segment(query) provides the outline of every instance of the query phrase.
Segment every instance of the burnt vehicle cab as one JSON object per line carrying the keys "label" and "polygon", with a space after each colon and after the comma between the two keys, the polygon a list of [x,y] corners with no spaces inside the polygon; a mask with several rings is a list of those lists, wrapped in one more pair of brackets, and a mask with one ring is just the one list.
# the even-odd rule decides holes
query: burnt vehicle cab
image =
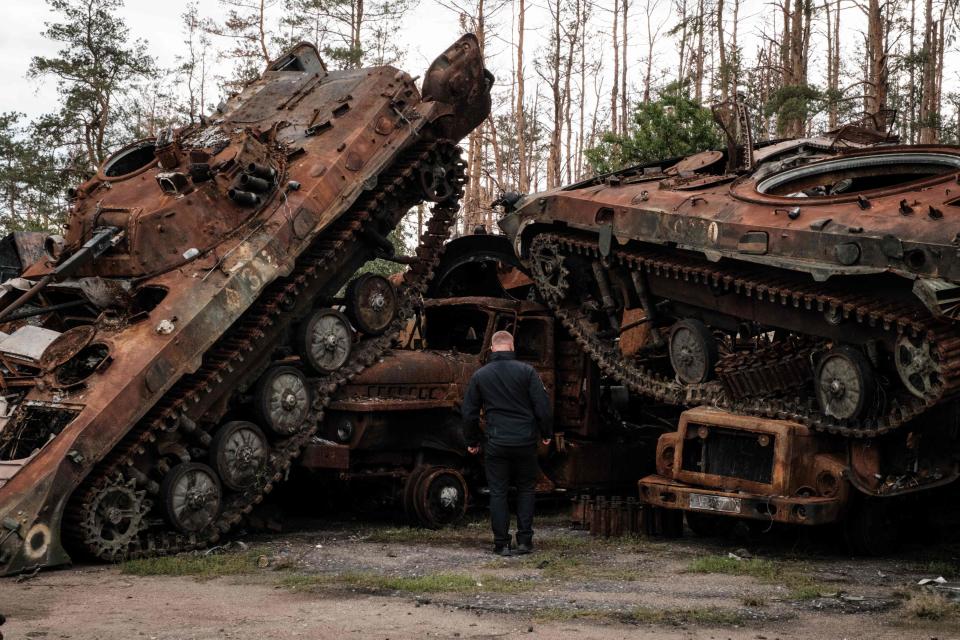
{"label": "burnt vehicle cab", "polygon": [[515,333],[517,358],[535,366],[555,403],[557,398],[553,319],[544,306],[532,302],[479,296],[426,300],[408,340],[408,348],[396,349],[341,387],[332,402],[319,432],[320,438],[307,447],[302,465],[311,470],[332,469],[340,471],[340,479],[355,483],[380,482],[379,500],[396,504],[400,501],[409,520],[428,526],[441,526],[461,518],[466,508],[470,489],[479,478],[475,459],[467,459],[459,406],[472,374],[485,363],[493,333],[503,328]]}
{"label": "burnt vehicle cab", "polygon": [[732,520],[717,521],[705,516],[730,516],[755,520],[805,524],[819,524],[836,521],[849,492],[849,483],[845,480],[846,454],[841,442],[825,439],[799,423],[744,416],[706,407],[699,407],[682,413],[677,431],[661,435],[657,447],[657,473],[640,480],[641,497],[646,503],[660,507],[687,511],[689,524],[695,532],[714,532],[732,524]]}
{"label": "burnt vehicle cab", "polygon": [[[909,425],[904,433],[891,434],[883,438],[853,440],[819,433],[797,422],[740,415],[709,407],[699,407],[682,412],[677,431],[660,435],[656,451],[656,473],[639,480],[640,500],[675,522],[669,529],[678,533],[684,513],[689,528],[699,535],[724,535],[740,520],[746,520],[750,529],[765,531],[774,523],[797,525],[820,525],[837,523],[850,551],[862,555],[881,555],[895,548],[905,516],[919,504],[914,494],[933,486],[950,484],[957,463],[948,442],[938,441],[925,424],[933,423],[942,431],[953,432],[958,428],[956,403],[952,403]],[[900,492],[909,495],[887,497]],[[919,474],[921,482],[911,480]]]}

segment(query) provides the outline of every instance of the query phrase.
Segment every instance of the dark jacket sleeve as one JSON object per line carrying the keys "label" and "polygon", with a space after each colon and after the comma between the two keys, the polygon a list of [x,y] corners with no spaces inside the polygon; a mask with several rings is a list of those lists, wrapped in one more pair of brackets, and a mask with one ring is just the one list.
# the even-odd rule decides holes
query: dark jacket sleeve
{"label": "dark jacket sleeve", "polygon": [[470,380],[462,402],[461,409],[463,424],[463,432],[465,441],[468,446],[477,446],[480,442],[482,435],[479,428],[479,421],[481,405],[481,399],[478,386],[478,382],[476,372]]}
{"label": "dark jacket sleeve", "polygon": [[552,409],[549,396],[542,381],[536,371],[531,367],[530,372],[529,393],[534,412],[541,438],[546,439],[552,438],[553,434],[553,420]]}

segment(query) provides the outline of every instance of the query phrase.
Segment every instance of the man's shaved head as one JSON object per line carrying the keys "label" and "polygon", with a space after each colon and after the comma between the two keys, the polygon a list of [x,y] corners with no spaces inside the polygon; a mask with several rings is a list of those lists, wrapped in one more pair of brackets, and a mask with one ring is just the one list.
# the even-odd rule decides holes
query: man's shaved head
{"label": "man's shaved head", "polygon": [[495,352],[500,351],[514,351],[514,339],[512,333],[502,330],[494,333],[491,340],[491,350]]}

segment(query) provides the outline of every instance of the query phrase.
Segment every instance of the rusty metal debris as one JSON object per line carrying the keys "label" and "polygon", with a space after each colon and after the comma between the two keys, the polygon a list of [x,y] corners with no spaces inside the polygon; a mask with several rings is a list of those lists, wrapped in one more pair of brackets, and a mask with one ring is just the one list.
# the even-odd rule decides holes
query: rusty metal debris
{"label": "rusty metal debris", "polygon": [[[844,480],[829,494],[811,478],[796,486],[757,485],[738,489],[765,503],[780,495],[784,501],[775,519],[793,522],[831,521],[854,508],[843,497],[849,488],[858,496],[896,496],[949,483],[960,475],[954,404],[960,385],[960,332],[957,327],[960,274],[953,209],[960,203],[960,147],[894,146],[888,133],[871,131],[867,120],[822,137],[751,144],[741,112],[728,106],[716,113],[732,141],[726,151],[652,163],[510,202],[500,223],[529,269],[539,292],[566,329],[604,373],[638,395],[679,407],[710,405],[728,411],[731,442],[766,429],[771,442],[787,443],[812,456],[825,455],[836,445]],[[722,491],[738,485],[723,474],[709,477],[700,475],[645,480],[650,502],[674,510],[701,487]],[[773,460],[772,470],[782,482],[793,482],[798,453]],[[689,450],[698,440],[681,435],[682,430],[661,440],[680,439],[670,451]],[[736,463],[734,451],[721,448],[708,461]],[[718,447],[725,429],[709,426]],[[723,502],[705,500],[704,512]],[[671,492],[675,503],[654,496]]]}
{"label": "rusty metal debris", "polygon": [[485,482],[476,457],[466,456],[458,409],[469,378],[484,363],[494,331],[509,329],[516,335],[517,357],[536,367],[554,402],[558,437],[553,447],[541,450],[541,475],[537,490],[544,494],[594,487],[629,487],[641,476],[644,465],[637,463],[639,442],[651,444],[656,435],[624,440],[625,424],[601,408],[603,390],[596,369],[557,324],[545,305],[526,299],[532,285],[521,269],[505,236],[472,235],[448,242],[417,315],[411,319],[401,348],[394,349],[337,390],[315,440],[307,448],[300,465],[323,477],[327,486],[346,486],[357,504],[361,499],[402,508],[409,523],[439,527],[461,518],[471,496],[484,490]]}
{"label": "rusty metal debris", "polygon": [[[73,553],[114,560],[200,548],[214,543],[270,492],[316,429],[337,389],[377,360],[408,317],[429,276],[458,207],[466,172],[456,142],[488,115],[492,77],[485,71],[476,38],[467,34],[447,49],[427,71],[422,98],[410,75],[390,67],[328,72],[313,45],[297,44],[204,123],[131,144],[107,159],[97,176],[74,189],[64,238],[47,241],[47,256],[23,271],[26,285],[6,287],[0,300],[0,387],[3,393],[0,439],[0,572],[10,574],[68,562]],[[361,328],[326,321],[334,297],[361,264],[384,251],[383,240],[410,207],[425,200],[435,204],[417,257],[397,290],[379,281],[357,285],[350,313]]]}

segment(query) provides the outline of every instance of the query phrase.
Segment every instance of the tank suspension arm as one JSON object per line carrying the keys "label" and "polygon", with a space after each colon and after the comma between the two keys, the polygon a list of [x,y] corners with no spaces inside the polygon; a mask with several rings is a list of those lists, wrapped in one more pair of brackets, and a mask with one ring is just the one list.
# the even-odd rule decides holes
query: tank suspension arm
{"label": "tank suspension arm", "polygon": [[607,314],[611,325],[614,331],[620,332],[619,323],[615,314],[616,308],[616,304],[612,295],[610,285],[606,271],[598,261],[593,261],[592,266],[595,279],[601,294],[604,310]]}
{"label": "tank suspension arm", "polygon": [[119,241],[120,229],[116,227],[103,227],[96,230],[95,234],[77,251],[54,269],[54,271],[46,275],[21,296],[0,312],[0,321],[5,321],[15,311],[31,300],[51,282],[58,279],[69,276],[83,266],[95,260]]}
{"label": "tank suspension arm", "polygon": [[365,228],[361,232],[364,239],[374,246],[377,251],[379,257],[393,256],[395,252],[395,248],[390,240],[373,229]]}
{"label": "tank suspension arm", "polygon": [[645,314],[651,325],[650,337],[654,346],[661,347],[664,345],[664,340],[660,333],[655,329],[654,324],[656,318],[654,305],[652,304],[643,274],[635,270],[631,270],[631,277],[638,297]]}

